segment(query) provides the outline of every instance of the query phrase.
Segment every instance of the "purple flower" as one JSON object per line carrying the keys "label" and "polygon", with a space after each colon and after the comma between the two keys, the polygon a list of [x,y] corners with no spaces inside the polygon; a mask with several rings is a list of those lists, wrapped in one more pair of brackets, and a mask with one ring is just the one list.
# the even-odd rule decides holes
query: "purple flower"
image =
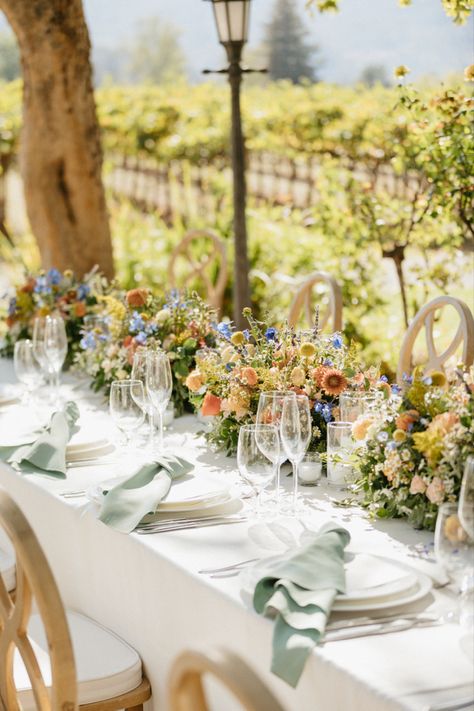
{"label": "purple flower", "polygon": [[402,377],[403,381],[409,384],[412,384],[413,380],[413,378],[405,373],[404,372]]}
{"label": "purple flower", "polygon": [[332,367],[333,365],[333,361],[331,359],[327,358],[323,361],[323,365],[325,366]]}
{"label": "purple flower", "polygon": [[427,385],[432,385],[432,379],[430,376],[426,376],[422,378],[422,382]]}
{"label": "purple flower", "polygon": [[145,344],[147,340],[147,336],[145,332],[144,331],[140,331],[135,337],[135,340],[138,344],[143,345]]}
{"label": "purple flower", "polygon": [[95,337],[93,333],[91,332],[87,332],[83,337],[80,342],[80,347],[84,350],[91,350],[95,349],[96,345]]}
{"label": "purple flower", "polygon": [[142,331],[145,327],[145,323],[142,317],[139,313],[135,311],[135,312],[132,313],[132,317],[130,320],[129,325],[131,330],[134,331]]}
{"label": "purple flower", "polygon": [[275,341],[277,336],[277,329],[273,327],[268,327],[265,333],[265,337],[267,341]]}
{"label": "purple flower", "polygon": [[323,407],[321,412],[322,416],[326,423],[330,422],[332,418],[332,408],[330,404],[325,404]]}
{"label": "purple flower", "polygon": [[332,339],[332,343],[335,348],[338,349],[342,348],[343,344],[343,342],[342,338],[340,334],[335,334]]}
{"label": "purple flower", "polygon": [[401,391],[401,387],[396,384],[392,384],[391,387],[392,393],[395,395],[399,394]]}
{"label": "purple flower", "polygon": [[221,336],[228,340],[230,340],[232,333],[231,327],[230,327],[229,323],[225,322],[220,322],[217,326],[217,330]]}
{"label": "purple flower", "polygon": [[382,375],[379,380],[382,382],[388,382],[388,379],[386,375]]}
{"label": "purple flower", "polygon": [[62,275],[60,271],[54,268],[51,268],[48,272],[46,277],[48,284],[53,285],[57,285],[61,282],[62,278]]}
{"label": "purple flower", "polygon": [[37,276],[36,283],[34,288],[34,292],[38,294],[47,294],[51,293],[51,288],[45,276]]}
{"label": "purple flower", "polygon": [[249,329],[244,329],[243,333],[246,340],[249,341],[250,339],[250,334]]}
{"label": "purple flower", "polygon": [[388,451],[392,451],[396,449],[397,447],[397,443],[393,441],[389,441],[391,442],[388,442],[385,448]]}
{"label": "purple flower", "polygon": [[85,300],[90,291],[90,289],[89,285],[85,284],[80,284],[77,290],[77,298],[80,300]]}
{"label": "purple flower", "polygon": [[9,302],[8,309],[8,316],[12,317],[15,314],[17,302],[15,297],[12,297]]}
{"label": "purple flower", "polygon": [[377,440],[381,442],[386,442],[388,439],[388,434],[386,431],[382,431],[377,434]]}

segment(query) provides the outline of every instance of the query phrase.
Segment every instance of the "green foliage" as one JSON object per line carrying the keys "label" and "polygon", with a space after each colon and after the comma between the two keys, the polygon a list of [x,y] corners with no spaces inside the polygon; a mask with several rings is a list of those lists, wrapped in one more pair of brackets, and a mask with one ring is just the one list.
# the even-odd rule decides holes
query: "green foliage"
{"label": "green foliage", "polygon": [[179,44],[179,31],[172,24],[157,17],[153,17],[142,22],[131,46],[128,51],[129,59],[129,71],[132,81],[140,83],[161,84],[168,85],[185,77],[186,71],[186,60],[183,52]]}
{"label": "green foliage", "polygon": [[[455,23],[460,24],[464,24],[469,17],[474,7],[474,0],[441,0],[444,9],[447,15],[452,18]],[[339,0],[307,0],[307,5],[311,7],[315,5],[320,12],[335,11],[339,10]],[[412,0],[399,0],[400,6],[407,7],[412,4]],[[376,0],[373,1],[375,5]]]}
{"label": "green foliage", "polygon": [[300,83],[304,78],[314,82],[316,76],[313,56],[316,48],[307,41],[308,32],[296,9],[294,0],[275,0],[272,15],[266,30],[266,44],[268,51],[268,65],[269,77],[273,80],[287,79],[296,84]]}

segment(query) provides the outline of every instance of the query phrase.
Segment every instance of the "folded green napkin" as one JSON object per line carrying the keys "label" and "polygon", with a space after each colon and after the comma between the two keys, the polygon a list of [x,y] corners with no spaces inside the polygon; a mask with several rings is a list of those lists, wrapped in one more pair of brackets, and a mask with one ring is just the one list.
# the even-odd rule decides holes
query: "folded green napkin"
{"label": "folded green napkin", "polygon": [[32,437],[32,442],[15,448],[4,448],[8,451],[7,460],[15,468],[27,473],[33,473],[38,470],[45,474],[60,478],[65,478],[66,472],[66,447],[72,435],[75,431],[75,426],[79,416],[79,410],[75,402],[69,400],[62,409],[53,413],[49,424],[39,436],[35,433]]}
{"label": "folded green napkin", "polygon": [[104,523],[118,531],[126,533],[130,533],[147,514],[155,512],[159,504],[167,496],[173,480],[186,474],[193,469],[193,465],[181,458],[172,456],[161,456],[154,461],[141,466],[139,470],[130,477],[113,487],[105,493],[99,518]]}
{"label": "folded green napkin", "polygon": [[351,538],[348,531],[333,524],[326,524],[314,537],[312,541],[292,554],[281,555],[261,564],[262,576],[256,584],[253,599],[254,609],[261,614],[276,614],[273,643],[272,672],[292,686],[296,686],[302,673],[307,657],[323,635],[333,602],[337,594],[345,592],[344,550]]}

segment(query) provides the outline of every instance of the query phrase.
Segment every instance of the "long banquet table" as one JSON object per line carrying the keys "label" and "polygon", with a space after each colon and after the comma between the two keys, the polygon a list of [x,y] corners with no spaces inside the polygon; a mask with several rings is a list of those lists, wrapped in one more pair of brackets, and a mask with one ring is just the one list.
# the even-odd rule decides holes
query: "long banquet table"
{"label": "long banquet table", "polygon": [[[449,624],[333,642],[317,647],[310,657],[296,690],[270,673],[272,622],[254,613],[249,600],[242,591],[239,577],[214,579],[198,574],[197,570],[273,553],[280,531],[299,536],[304,528],[298,521],[283,518],[273,532],[262,523],[251,522],[150,535],[120,534],[97,521],[91,505],[85,498],[62,498],[61,492],[82,489],[115,476],[121,465],[95,464],[70,469],[66,481],[39,475],[20,475],[7,465],[0,464],[0,485],[6,488],[27,515],[48,557],[66,605],[92,617],[124,638],[139,651],[154,691],[146,711],[166,709],[166,680],[173,658],[185,648],[228,648],[248,662],[288,711],[422,711],[474,695],[472,656],[469,641],[458,625]],[[334,491],[322,484],[306,493],[312,512],[309,525],[315,529],[331,518],[350,530],[353,550],[375,553],[407,562],[441,582],[443,575],[428,553],[432,544],[432,533],[415,531],[403,521],[371,522],[361,509],[334,507]],[[237,477],[235,461],[210,451],[202,438],[195,435],[201,426],[192,415],[175,420],[172,429],[182,455],[196,463],[196,468],[233,480]],[[82,418],[96,423],[98,432],[110,429],[104,404],[84,386],[80,387],[70,378],[64,392],[78,401]],[[413,609],[445,609],[453,606],[454,595],[446,589],[435,589]],[[0,383],[14,383],[11,364],[0,360]],[[219,711],[228,711],[232,706],[220,702]]]}

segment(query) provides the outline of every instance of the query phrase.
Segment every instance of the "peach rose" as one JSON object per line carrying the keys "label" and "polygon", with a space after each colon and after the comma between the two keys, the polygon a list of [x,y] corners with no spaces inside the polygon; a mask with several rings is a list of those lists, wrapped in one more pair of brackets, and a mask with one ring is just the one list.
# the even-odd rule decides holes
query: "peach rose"
{"label": "peach rose", "polygon": [[427,490],[427,486],[423,479],[420,475],[415,475],[412,480],[410,486],[410,494],[416,494],[420,493],[422,494]]}
{"label": "peach rose", "polygon": [[126,301],[129,306],[134,307],[140,307],[145,305],[147,301],[149,293],[149,290],[144,288],[134,288],[136,289],[129,290],[126,295]]}
{"label": "peach rose", "polygon": [[243,382],[250,386],[256,385],[258,381],[258,377],[257,373],[254,368],[250,367],[243,367],[240,373],[240,377]]}
{"label": "peach rose", "polygon": [[82,318],[86,313],[86,306],[84,302],[80,301],[74,304],[74,312],[76,317],[78,318]]}
{"label": "peach rose", "polygon": [[362,440],[366,437],[368,429],[372,424],[374,422],[373,418],[368,417],[368,418],[359,419],[354,422],[352,426],[352,434],[355,440]]}
{"label": "peach rose", "polygon": [[306,377],[304,369],[298,366],[297,366],[292,369],[290,376],[291,384],[298,387],[304,385]]}
{"label": "peach rose", "polygon": [[221,410],[221,399],[209,392],[207,392],[203,400],[201,411],[202,416],[215,416],[219,414]]}
{"label": "peach rose", "polygon": [[435,416],[430,426],[430,427],[438,432],[443,435],[449,432],[459,421],[459,414],[452,412],[445,412]]}
{"label": "peach rose", "polygon": [[396,418],[395,423],[397,428],[402,430],[407,431],[411,425],[419,419],[419,414],[417,410],[408,410],[402,413]]}
{"label": "peach rose", "polygon": [[203,381],[202,374],[195,370],[188,374],[185,383],[186,387],[192,392],[198,392],[203,385]]}
{"label": "peach rose", "polygon": [[444,499],[445,487],[443,482],[440,478],[435,476],[428,486],[425,493],[430,502],[436,504],[441,504]]}

